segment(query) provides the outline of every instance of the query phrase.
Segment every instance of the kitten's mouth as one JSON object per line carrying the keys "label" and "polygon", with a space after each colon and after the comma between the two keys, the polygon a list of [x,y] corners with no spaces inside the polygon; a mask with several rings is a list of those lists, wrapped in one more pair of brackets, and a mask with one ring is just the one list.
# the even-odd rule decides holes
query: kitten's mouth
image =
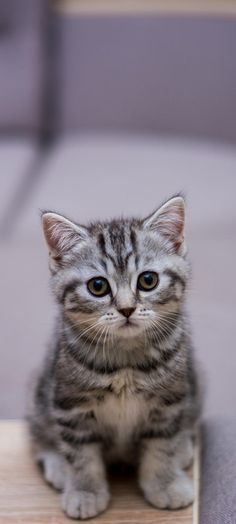
{"label": "kitten's mouth", "polygon": [[119,328],[120,329],[126,329],[134,327],[137,327],[137,323],[135,321],[127,319]]}

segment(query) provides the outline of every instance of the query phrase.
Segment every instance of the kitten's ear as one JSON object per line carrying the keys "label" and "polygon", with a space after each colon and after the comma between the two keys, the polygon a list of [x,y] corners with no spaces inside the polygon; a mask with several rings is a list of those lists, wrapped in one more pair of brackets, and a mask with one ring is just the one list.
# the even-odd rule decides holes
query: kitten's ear
{"label": "kitten's ear", "polygon": [[53,258],[60,258],[64,254],[70,250],[73,246],[79,242],[88,239],[88,234],[86,228],[82,226],[79,226],[62,216],[58,214],[50,212],[44,212],[42,215],[42,225],[45,238],[46,242],[48,246],[49,252]]}
{"label": "kitten's ear", "polygon": [[145,229],[149,229],[158,233],[163,236],[163,238],[170,242],[174,248],[174,252],[179,254],[184,255],[186,251],[184,232],[185,222],[185,205],[184,200],[181,196],[177,196],[170,199],[156,211],[151,215],[144,220],[143,225]]}

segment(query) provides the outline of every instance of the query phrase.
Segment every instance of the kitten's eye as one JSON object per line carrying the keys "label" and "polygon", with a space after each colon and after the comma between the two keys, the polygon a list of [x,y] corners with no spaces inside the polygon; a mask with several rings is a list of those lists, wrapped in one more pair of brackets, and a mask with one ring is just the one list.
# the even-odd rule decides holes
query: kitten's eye
{"label": "kitten's eye", "polygon": [[110,293],[110,286],[106,278],[100,277],[96,277],[91,279],[90,279],[87,284],[88,289],[90,293],[98,297],[102,297]]}
{"label": "kitten's eye", "polygon": [[159,278],[157,273],[149,271],[147,271],[142,273],[141,273],[138,278],[137,285],[138,289],[144,291],[150,291],[154,289],[157,285],[159,281]]}

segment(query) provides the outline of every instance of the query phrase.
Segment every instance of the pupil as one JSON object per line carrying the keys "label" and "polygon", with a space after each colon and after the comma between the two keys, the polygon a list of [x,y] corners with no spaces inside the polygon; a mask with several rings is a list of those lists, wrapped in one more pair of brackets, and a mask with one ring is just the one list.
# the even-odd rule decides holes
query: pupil
{"label": "pupil", "polygon": [[153,281],[153,279],[152,275],[148,273],[149,274],[144,275],[144,280],[147,286],[148,284],[149,286],[152,285]]}
{"label": "pupil", "polygon": [[100,279],[94,281],[94,287],[95,291],[101,291],[101,290],[103,286],[103,284],[102,280],[98,280]]}

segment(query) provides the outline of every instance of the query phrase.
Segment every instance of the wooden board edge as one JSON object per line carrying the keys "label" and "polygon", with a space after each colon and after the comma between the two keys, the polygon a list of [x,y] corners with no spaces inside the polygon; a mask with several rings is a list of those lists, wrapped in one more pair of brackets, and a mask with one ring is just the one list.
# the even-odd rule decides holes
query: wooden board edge
{"label": "wooden board edge", "polygon": [[122,15],[182,15],[229,17],[236,17],[236,0],[206,0],[203,2],[199,0],[121,0],[51,0],[52,10],[62,14],[69,15],[103,16]]}

